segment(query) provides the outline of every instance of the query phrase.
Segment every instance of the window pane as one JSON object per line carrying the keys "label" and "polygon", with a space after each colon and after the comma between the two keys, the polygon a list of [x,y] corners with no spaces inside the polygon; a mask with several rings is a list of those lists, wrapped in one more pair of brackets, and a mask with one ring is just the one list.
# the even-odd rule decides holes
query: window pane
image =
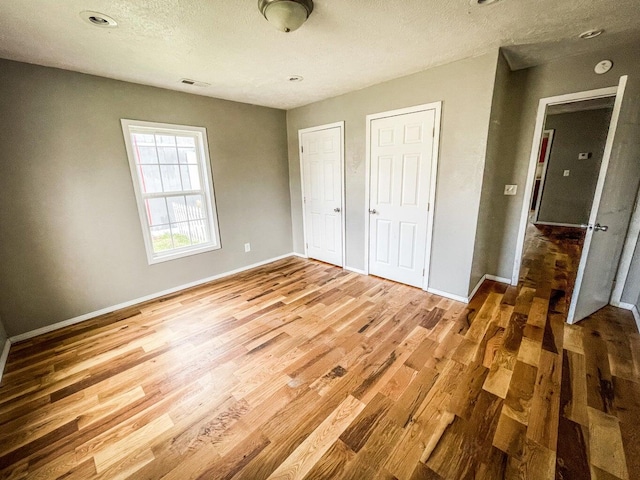
{"label": "window pane", "polygon": [[134,133],[133,136],[133,140],[135,145],[149,145],[154,146],[155,142],[154,135],[150,134]]}
{"label": "window pane", "polygon": [[167,202],[168,206],[170,222],[172,223],[181,222],[186,222],[188,219],[187,211],[185,201],[185,197],[180,196],[178,197],[171,197],[167,198]]}
{"label": "window pane", "polygon": [[182,187],[181,182],[179,168],[177,165],[161,165],[160,168],[162,176],[162,181],[165,192],[176,192],[182,191]]}
{"label": "window pane", "polygon": [[204,220],[198,220],[189,222],[190,227],[191,231],[191,240],[194,245],[208,242],[210,237],[208,230],[208,223]]}
{"label": "window pane", "polygon": [[153,193],[162,192],[162,184],[160,178],[160,172],[158,166],[150,165],[140,165],[139,168],[141,172],[141,185],[143,193]]}
{"label": "window pane", "polygon": [[159,147],[158,152],[159,162],[166,164],[178,164],[177,150],[173,147]]}
{"label": "window pane", "polygon": [[156,225],[167,224],[170,222],[165,199],[163,198],[155,198],[151,199],[147,199],[146,202],[147,214],[150,226]]}
{"label": "window pane", "polygon": [[195,147],[195,139],[192,137],[190,137],[176,136],[177,144],[179,146]]}
{"label": "window pane", "polygon": [[186,197],[188,216],[189,220],[195,220],[207,218],[205,206],[204,199],[202,195],[190,195]]}
{"label": "window pane", "polygon": [[139,146],[137,149],[138,155],[138,163],[145,164],[157,164],[158,160],[155,147],[143,147]]}
{"label": "window pane", "polygon": [[189,224],[186,222],[184,223],[172,224],[171,227],[172,236],[173,240],[174,248],[179,248],[186,247],[191,245]]}
{"label": "window pane", "polygon": [[174,146],[176,145],[175,136],[171,135],[156,135],[156,141],[158,145],[169,146]]}
{"label": "window pane", "polygon": [[194,148],[178,148],[179,163],[184,164],[188,163],[195,164],[197,163],[197,159],[196,152]]}
{"label": "window pane", "polygon": [[191,190],[201,190],[200,173],[198,165],[189,165],[186,167],[188,170],[186,177],[188,178],[188,180]]}
{"label": "window pane", "polygon": [[165,224],[164,226],[150,227],[153,249],[155,253],[164,252],[170,250],[174,248],[172,242],[170,226]]}

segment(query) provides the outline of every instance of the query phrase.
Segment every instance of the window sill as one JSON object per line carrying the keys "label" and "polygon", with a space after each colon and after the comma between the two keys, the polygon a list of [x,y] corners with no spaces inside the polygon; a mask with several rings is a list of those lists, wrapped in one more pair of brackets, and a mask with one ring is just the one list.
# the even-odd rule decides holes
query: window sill
{"label": "window sill", "polygon": [[167,255],[158,255],[154,256],[148,254],[148,261],[149,265],[161,263],[177,259],[212,251],[220,249],[221,247],[220,245],[216,245],[208,244],[208,245],[196,248],[182,250],[166,254]]}

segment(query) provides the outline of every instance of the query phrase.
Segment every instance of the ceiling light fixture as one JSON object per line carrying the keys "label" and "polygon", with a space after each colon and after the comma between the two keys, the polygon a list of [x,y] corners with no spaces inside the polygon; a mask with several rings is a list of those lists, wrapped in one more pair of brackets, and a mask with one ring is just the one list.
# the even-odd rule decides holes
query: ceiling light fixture
{"label": "ceiling light fixture", "polygon": [[589,30],[584,32],[579,35],[579,38],[584,39],[591,39],[600,36],[605,31],[602,29],[596,29],[592,30]]}
{"label": "ceiling light fixture", "polygon": [[260,11],[265,18],[279,30],[286,33],[297,30],[310,16],[314,8],[312,0],[259,0],[258,5]]}
{"label": "ceiling light fixture", "polygon": [[287,78],[291,82],[301,82],[305,79],[302,76],[298,75],[293,75]]}
{"label": "ceiling light fixture", "polygon": [[92,11],[84,11],[80,13],[80,16],[83,20],[92,25],[104,28],[114,28],[118,25],[116,20],[104,14],[98,12]]}
{"label": "ceiling light fixture", "polygon": [[471,0],[471,4],[473,5],[474,3],[482,6],[487,5],[494,3],[495,3],[500,0]]}

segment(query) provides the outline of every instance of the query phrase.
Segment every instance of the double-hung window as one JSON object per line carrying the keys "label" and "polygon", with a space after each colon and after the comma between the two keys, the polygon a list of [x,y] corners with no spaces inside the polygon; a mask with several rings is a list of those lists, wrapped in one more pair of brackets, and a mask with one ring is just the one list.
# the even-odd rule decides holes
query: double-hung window
{"label": "double-hung window", "polygon": [[122,119],[122,126],[148,259],[151,264],[213,250],[220,248],[220,243],[210,162],[205,128],[163,124]]}

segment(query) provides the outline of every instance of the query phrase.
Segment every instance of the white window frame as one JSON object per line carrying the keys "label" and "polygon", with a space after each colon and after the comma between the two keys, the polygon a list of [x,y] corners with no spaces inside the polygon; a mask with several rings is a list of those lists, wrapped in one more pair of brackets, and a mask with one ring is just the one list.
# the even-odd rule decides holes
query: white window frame
{"label": "white window frame", "polygon": [[[220,249],[221,245],[213,184],[213,174],[210,161],[206,128],[200,127],[178,125],[125,119],[121,119],[123,133],[137,205],[149,265]],[[183,194],[203,194],[207,207],[209,232],[211,237],[209,242],[193,246],[172,249],[166,252],[154,253],[151,232],[145,206],[145,199],[150,198],[164,198],[173,194],[144,194],[141,190],[139,172],[132,143],[132,133],[137,131],[151,134],[156,133],[173,135],[188,134],[196,137],[196,150],[198,157],[198,165],[202,182],[200,190],[187,192]]]}

